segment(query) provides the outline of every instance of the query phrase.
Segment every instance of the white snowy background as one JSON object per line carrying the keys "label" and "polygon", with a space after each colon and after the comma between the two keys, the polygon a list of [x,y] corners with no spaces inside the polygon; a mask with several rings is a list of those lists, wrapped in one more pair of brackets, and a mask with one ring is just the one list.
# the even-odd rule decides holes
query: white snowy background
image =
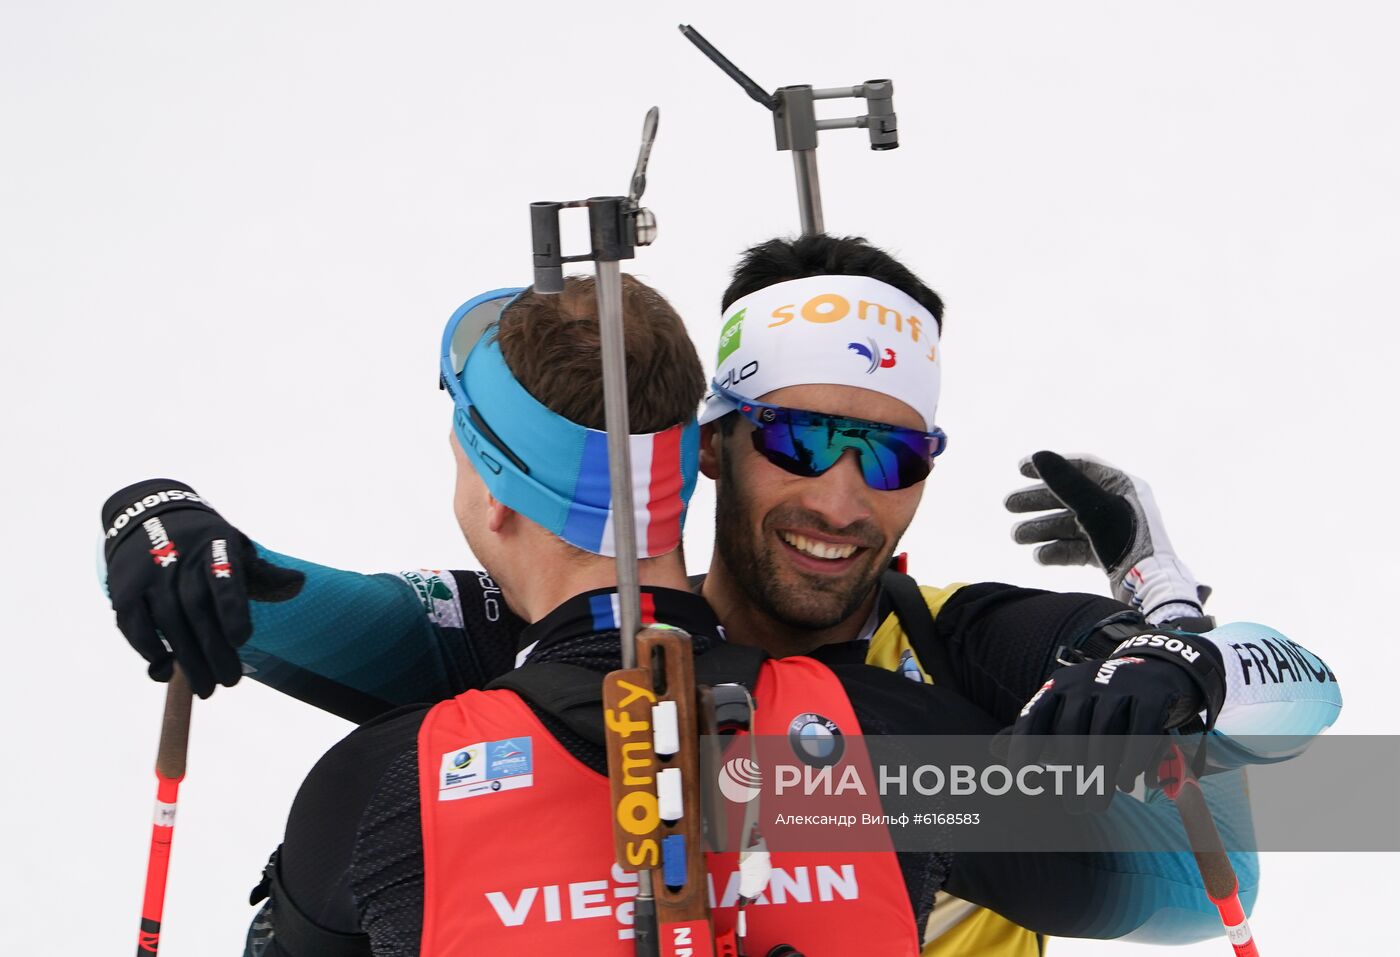
{"label": "white snowy background", "polygon": [[[1097,571],[1039,569],[1010,539],[1001,496],[1022,483],[1015,462],[1034,449],[1091,450],[1151,479],[1181,555],[1216,590],[1215,615],[1266,621],[1325,654],[1345,684],[1344,733],[1400,733],[1392,687],[1400,662],[1386,601],[1400,570],[1394,548],[1397,215],[1400,211],[1395,7],[1347,2],[784,4],[181,3],[8,0],[0,9],[0,405],[3,411],[4,780],[5,953],[124,954],[135,938],[154,784],[150,771],[163,695],[116,631],[92,571],[100,502],[122,484],[158,474],[189,480],[253,537],[292,554],[365,571],[473,565],[450,514],[449,402],[435,387],[440,327],[457,304],[485,288],[529,281],[527,202],[625,190],[645,108],[663,107],[647,199],[659,215],[662,238],[633,265],[678,305],[709,360],[726,272],[745,245],[798,227],[789,158],[773,151],[770,118],[677,35],[676,21],[691,21],[766,87],[895,79],[901,149],[873,155],[859,132],[824,133],[820,158],[829,230],[864,235],[900,254],[948,299],[942,424],[952,436],[906,544],[922,581],[1003,580],[1068,589],[1101,589]],[[349,726],[248,682],[198,704],[173,862],[163,954],[235,954],[251,912],[245,902],[305,769]],[[1384,949],[1400,854],[1267,854],[1254,925],[1270,957]],[[701,486],[688,534],[697,570],[711,547],[711,488]],[[1127,945],[1058,941],[1059,957],[1102,954]],[[1215,940],[1184,953],[1224,954]]]}

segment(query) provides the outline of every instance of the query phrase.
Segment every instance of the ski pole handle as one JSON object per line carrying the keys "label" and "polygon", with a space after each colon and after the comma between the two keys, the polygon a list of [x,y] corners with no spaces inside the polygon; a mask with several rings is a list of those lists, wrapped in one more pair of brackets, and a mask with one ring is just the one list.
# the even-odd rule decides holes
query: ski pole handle
{"label": "ski pole handle", "polygon": [[156,954],[158,949],[179,785],[184,776],[192,705],[192,691],[182,672],[176,666],[168,686],[155,768],[158,785],[136,957]]}
{"label": "ski pole handle", "polygon": [[1190,772],[1178,745],[1174,743],[1158,774],[1166,794],[1176,805],[1208,896],[1217,908],[1228,939],[1238,957],[1260,957],[1238,894],[1238,880],[1198,781]]}

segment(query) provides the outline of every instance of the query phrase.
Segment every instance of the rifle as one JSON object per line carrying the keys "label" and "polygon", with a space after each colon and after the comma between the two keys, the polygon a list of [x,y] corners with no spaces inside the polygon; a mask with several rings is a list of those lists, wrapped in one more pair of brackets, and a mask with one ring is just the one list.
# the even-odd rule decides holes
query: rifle
{"label": "rifle", "polygon": [[[898,148],[897,118],[893,106],[893,82],[888,79],[875,79],[850,87],[816,88],[806,84],[783,86],[769,94],[721,53],[691,26],[682,24],[679,28],[682,34],[723,71],[740,85],[750,97],[773,113],[776,149],[792,152],[803,236],[825,232],[816,155],[818,131],[848,128],[868,129],[871,150],[882,151]],[[847,98],[865,99],[867,113],[858,116],[832,119],[816,119],[814,101]]]}
{"label": "rifle", "polygon": [[[604,677],[603,696],[616,862],[622,869],[637,872],[637,891],[633,906],[633,940],[638,957],[673,957],[716,954],[706,878],[700,793],[696,692],[690,636],[678,629],[654,626],[640,632],[640,602],[629,440],[630,433],[619,263],[656,238],[656,218],[639,204],[660,112],[654,107],[647,112],[641,145],[628,195],[531,204],[535,292],[549,294],[563,291],[563,263],[595,262],[619,606],[618,613],[623,667]],[[580,207],[588,209],[591,251],[566,257],[561,250],[559,216],[563,209]]]}

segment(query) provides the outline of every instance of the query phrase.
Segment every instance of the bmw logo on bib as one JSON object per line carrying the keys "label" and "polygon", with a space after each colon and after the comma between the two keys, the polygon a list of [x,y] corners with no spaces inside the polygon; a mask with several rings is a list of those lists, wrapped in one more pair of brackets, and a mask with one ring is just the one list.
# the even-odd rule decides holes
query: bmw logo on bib
{"label": "bmw logo on bib", "polygon": [[798,758],[808,765],[819,767],[834,765],[839,761],[844,751],[844,740],[841,731],[835,722],[820,714],[810,712],[800,714],[791,721],[788,731],[789,742]]}

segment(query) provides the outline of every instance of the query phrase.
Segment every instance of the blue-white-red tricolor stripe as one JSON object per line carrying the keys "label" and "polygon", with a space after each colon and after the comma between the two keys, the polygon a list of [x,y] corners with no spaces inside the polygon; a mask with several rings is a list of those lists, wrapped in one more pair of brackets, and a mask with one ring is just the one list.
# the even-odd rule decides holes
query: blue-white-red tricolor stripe
{"label": "blue-white-red tricolor stripe", "polygon": [[[639,559],[669,553],[679,545],[685,503],[694,481],[694,467],[682,468],[688,459],[698,457],[698,435],[695,426],[676,426],[663,432],[629,437]],[[608,557],[616,554],[607,450],[607,433],[590,429],[586,434],[568,514],[559,535],[576,546]]]}
{"label": "blue-white-red tricolor stripe", "polygon": [[[592,615],[594,630],[599,632],[617,630],[620,622],[620,596],[614,592],[609,594],[596,595],[589,598],[590,611]],[[644,627],[656,623],[655,599],[652,593],[644,591],[640,593],[640,625]]]}
{"label": "blue-white-red tricolor stripe", "polygon": [[[499,501],[580,549],[604,556],[615,556],[606,431],[588,428],[563,417],[539,402],[513,377],[494,336],[483,336],[471,349],[459,374],[455,373],[456,326],[479,300],[473,300],[456,313],[444,334],[443,378],[454,398],[454,433],[480,478]],[[628,436],[638,557],[658,557],[679,547],[684,512],[698,472],[699,428],[694,419],[656,433]]]}

